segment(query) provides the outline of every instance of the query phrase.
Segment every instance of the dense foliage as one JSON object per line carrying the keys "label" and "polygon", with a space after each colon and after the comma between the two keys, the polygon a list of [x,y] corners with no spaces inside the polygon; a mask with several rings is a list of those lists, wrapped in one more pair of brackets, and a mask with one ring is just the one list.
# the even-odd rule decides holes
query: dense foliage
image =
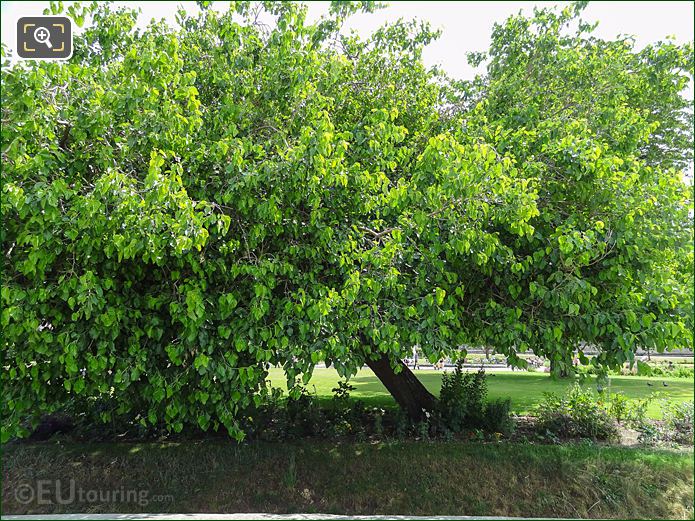
{"label": "dense foliage", "polygon": [[[347,377],[369,360],[385,357],[396,369],[414,345],[434,360],[465,345],[490,346],[514,364],[525,365],[517,353],[531,351],[554,360],[559,370],[571,366],[572,351],[589,344],[601,353],[591,361],[599,368],[620,366],[645,344],[657,350],[692,346],[692,192],[680,170],[692,160],[692,124],[682,92],[693,72],[693,48],[665,42],[637,51],[630,40],[601,41],[579,20],[580,7],[513,17],[495,28],[489,53],[470,57],[487,63],[487,73],[472,82],[456,82],[421,64],[421,51],[437,35],[425,25],[406,21],[383,27],[366,39],[340,33],[343,21],[355,11],[375,9],[371,3],[337,3],[319,22],[308,24],[301,4],[235,2],[220,14],[202,2],[199,14],[178,13],[175,29],[159,21],[137,30],[135,12],[101,3],[67,10],[75,20],[91,20],[75,40],[75,54],[68,63],[6,62],[2,70],[3,255],[2,324],[3,437],[26,434],[27,421],[70,403],[100,409],[103,422],[117,417],[179,431],[187,425],[219,429],[242,438],[241,412],[258,403],[268,364],[282,365],[291,384],[323,361]],[[273,15],[271,27],[258,21],[261,10]]]}
{"label": "dense foliage", "polygon": [[482,370],[475,372],[465,372],[460,360],[452,373],[443,373],[437,411],[446,429],[454,433],[462,431],[467,428],[485,429],[490,432],[509,434],[513,429],[510,414],[511,403],[509,399],[501,400],[486,401],[487,391],[486,373]]}

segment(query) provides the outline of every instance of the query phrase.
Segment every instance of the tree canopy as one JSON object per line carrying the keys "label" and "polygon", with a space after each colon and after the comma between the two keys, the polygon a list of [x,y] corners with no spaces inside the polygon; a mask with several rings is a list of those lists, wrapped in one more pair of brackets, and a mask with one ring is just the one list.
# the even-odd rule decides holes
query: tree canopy
{"label": "tree canopy", "polygon": [[[439,34],[426,24],[403,20],[383,27],[367,38],[341,30],[349,15],[378,8],[370,2],[337,3],[317,22],[308,24],[303,4],[231,2],[230,10],[217,12],[201,1],[199,13],[178,12],[176,27],[157,21],[139,30],[135,11],[99,3],[71,6],[67,14],[88,25],[75,39],[73,58],[65,63],[5,62],[2,69],[2,247],[5,263],[2,292],[3,437],[26,434],[27,420],[76,402],[90,408],[106,402],[101,419],[125,418],[178,431],[189,425],[226,430],[242,439],[239,415],[256,404],[270,364],[283,366],[290,383],[306,382],[320,361],[349,377],[365,364],[382,363],[397,375],[414,344],[432,359],[459,354],[464,346],[490,346],[518,367],[526,364],[518,353],[531,352],[553,359],[559,370],[570,367],[573,354],[603,370],[633,360],[637,347],[664,349],[692,347],[693,266],[693,189],[682,173],[692,162],[693,131],[691,106],[682,93],[693,76],[693,46],[663,41],[638,50],[631,38],[601,41],[581,19],[582,4],[514,16],[495,26],[489,51],[468,56],[487,70],[473,81],[454,80],[422,63],[422,49]],[[270,27],[258,21],[261,10],[274,16]],[[599,351],[590,361],[583,353],[587,347]]]}

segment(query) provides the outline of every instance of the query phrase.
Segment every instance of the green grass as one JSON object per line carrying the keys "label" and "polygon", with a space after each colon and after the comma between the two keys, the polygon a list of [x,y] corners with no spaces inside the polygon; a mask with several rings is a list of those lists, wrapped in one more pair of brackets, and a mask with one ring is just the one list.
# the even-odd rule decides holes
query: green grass
{"label": "green grass", "polygon": [[[488,398],[510,398],[513,411],[520,414],[529,412],[542,400],[544,392],[563,393],[568,386],[574,384],[572,379],[555,379],[548,374],[528,372],[488,372]],[[693,401],[693,380],[678,378],[653,378],[630,376],[612,376],[610,380],[610,392],[622,392],[630,399],[643,399],[657,392],[659,397],[675,402]],[[395,402],[370,369],[362,369],[349,382],[357,389],[350,395],[371,405],[393,406]],[[334,369],[316,368],[308,387],[311,392],[315,391],[319,398],[330,398],[339,378]],[[438,395],[441,384],[441,373],[430,370],[414,371],[418,377],[431,392]],[[270,370],[270,378],[274,386],[286,388],[286,380],[282,370],[274,368]],[[655,418],[660,417],[660,404],[655,399],[648,408],[648,416]],[[596,389],[595,379],[586,379],[584,385]],[[667,382],[667,387],[663,387],[663,382]]]}
{"label": "green grass", "polygon": [[[333,440],[280,444],[258,443],[238,445],[232,442],[206,441],[181,443],[39,444],[18,444],[4,448],[2,514],[169,512],[234,512],[376,514],[519,516],[527,517],[693,519],[693,451],[642,450],[579,444],[555,446],[437,442],[341,443]],[[68,504],[22,504],[17,499],[17,491],[44,480],[48,480],[49,501],[57,479],[66,486],[74,479],[75,490],[92,491],[134,490],[146,503],[131,501],[91,502],[78,500]]]}

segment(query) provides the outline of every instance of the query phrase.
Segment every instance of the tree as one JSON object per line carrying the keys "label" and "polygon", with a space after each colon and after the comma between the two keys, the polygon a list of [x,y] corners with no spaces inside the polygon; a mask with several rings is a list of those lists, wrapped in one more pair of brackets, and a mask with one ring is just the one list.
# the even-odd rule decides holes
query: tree
{"label": "tree", "polygon": [[[693,73],[693,45],[677,46],[667,41],[636,51],[630,36],[607,42],[591,36],[594,27],[580,20],[582,2],[560,11],[536,10],[532,19],[516,15],[494,29],[486,76],[475,81],[465,94],[464,120],[481,109],[486,126],[470,125],[500,153],[525,164],[539,190],[536,200],[540,215],[532,221],[534,236],[517,241],[513,248],[523,261],[517,275],[501,276],[499,284],[515,291],[509,295],[530,319],[523,325],[537,330],[524,340],[534,352],[548,357],[556,374],[571,372],[573,351],[578,350],[583,363],[588,362],[582,352],[587,344],[601,351],[591,363],[613,367],[634,361],[634,349],[638,346],[662,350],[677,345],[692,346],[692,312],[680,307],[692,306],[693,266],[692,185],[685,184],[681,169],[692,165],[693,132],[691,103],[681,96]],[[475,64],[485,56],[472,55]]]}
{"label": "tree", "polygon": [[[382,28],[365,40],[339,33],[345,19],[357,10],[373,11],[372,3],[338,3],[317,23],[307,24],[305,7],[291,3],[237,3],[221,14],[201,2],[199,15],[178,12],[176,29],[161,22],[136,31],[136,13],[102,4],[71,7],[71,17],[93,21],[77,39],[70,63],[6,63],[2,72],[3,247],[6,263],[2,289],[4,437],[26,434],[26,420],[73,404],[99,410],[104,421],[117,417],[178,431],[191,424],[244,436],[237,418],[258,402],[268,363],[283,366],[294,396],[320,361],[349,377],[366,363],[414,419],[433,407],[436,400],[401,361],[416,344],[430,360],[457,354],[460,345],[490,346],[521,367],[520,352],[532,351],[563,364],[582,341],[598,347],[597,368],[613,367],[632,357],[636,346],[654,344],[660,350],[691,344],[692,191],[676,169],[687,163],[692,130],[682,113],[683,69],[692,75],[692,48],[665,43],[637,53],[624,42],[602,42],[586,36],[587,27],[568,37],[562,27],[576,20],[578,11],[539,11],[530,19],[516,16],[494,30],[487,74],[471,83],[455,82],[421,63],[422,48],[438,35],[425,24],[403,21]],[[605,90],[590,85],[596,71],[604,72]]]}

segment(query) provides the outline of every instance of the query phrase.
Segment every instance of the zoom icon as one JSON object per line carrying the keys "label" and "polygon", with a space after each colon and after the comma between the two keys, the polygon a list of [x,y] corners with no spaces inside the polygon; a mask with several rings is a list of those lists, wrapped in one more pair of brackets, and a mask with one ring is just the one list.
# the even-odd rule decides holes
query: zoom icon
{"label": "zoom icon", "polygon": [[71,20],[67,17],[49,16],[38,16],[36,17],[23,17],[18,20],[17,31],[17,52],[19,57],[29,59],[67,59],[71,57],[73,49]]}

